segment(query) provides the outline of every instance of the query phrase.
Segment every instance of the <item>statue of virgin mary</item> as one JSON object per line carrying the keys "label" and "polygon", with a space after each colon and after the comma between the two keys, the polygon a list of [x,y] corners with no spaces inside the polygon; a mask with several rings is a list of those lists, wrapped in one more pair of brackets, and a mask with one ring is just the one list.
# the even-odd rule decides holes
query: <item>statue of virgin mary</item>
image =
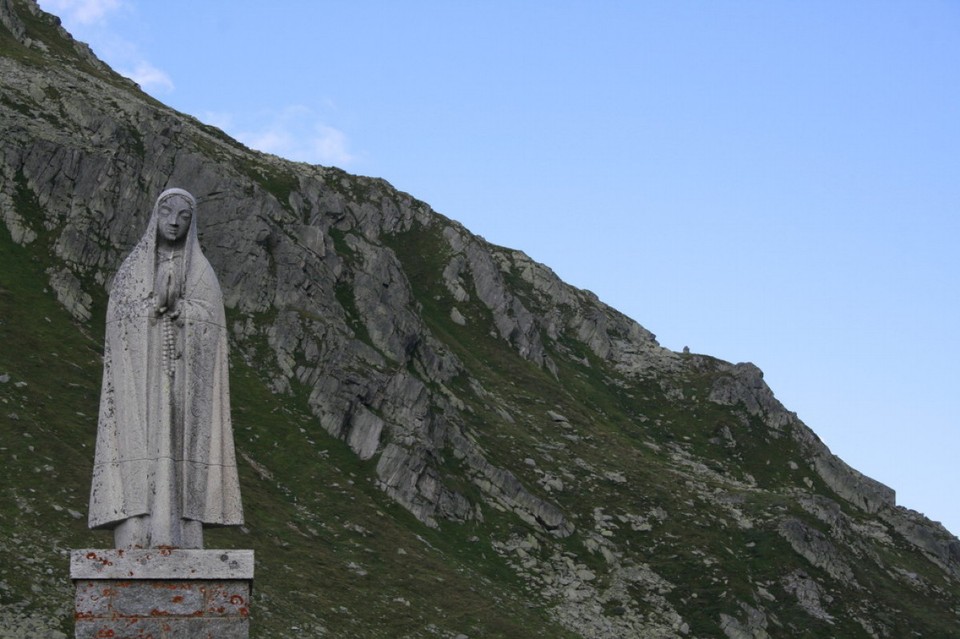
{"label": "statue of virgin mary", "polygon": [[122,264],[113,281],[107,311],[103,377],[88,526],[114,530],[116,548],[203,548],[202,526],[240,525],[243,521],[229,404],[226,325],[221,291],[215,275],[197,240],[196,199],[183,189],[168,189],[158,197],[144,235]]}

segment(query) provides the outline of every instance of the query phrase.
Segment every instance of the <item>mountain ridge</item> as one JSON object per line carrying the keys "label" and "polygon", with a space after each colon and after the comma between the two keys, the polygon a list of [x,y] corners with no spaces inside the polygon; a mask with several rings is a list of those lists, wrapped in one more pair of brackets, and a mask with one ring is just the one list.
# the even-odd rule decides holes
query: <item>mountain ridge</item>
{"label": "mountain ridge", "polygon": [[[959,634],[960,542],[939,525],[896,505],[893,490],[847,466],[773,396],[757,367],[663,349],[649,331],[518,251],[494,246],[384,181],[255,153],[215,129],[165,107],[108,68],[31,2],[0,0],[0,64],[4,90],[0,105],[0,215],[4,223],[3,252],[17,256],[1,279],[5,342],[19,345],[0,361],[10,379],[0,386],[5,411],[4,440],[19,442],[0,503],[13,539],[40,522],[50,529],[40,547],[25,539],[0,562],[0,627],[37,623],[47,632],[69,633],[67,588],[50,549],[109,543],[90,532],[70,513],[85,511],[85,490],[72,490],[68,499],[22,485],[16,472],[62,473],[86,489],[89,463],[76,454],[92,443],[105,292],[116,266],[141,233],[154,198],[166,185],[183,185],[199,197],[201,240],[224,290],[230,326],[234,407],[248,527],[215,537],[234,547],[247,542],[259,551],[259,636],[281,636],[295,625],[302,636],[643,636],[647,637],[898,636],[909,629],[935,636]],[[53,333],[32,341],[29,314],[17,320],[21,299],[45,310]],[[62,350],[83,374],[63,390],[47,378]],[[51,570],[40,586],[17,580],[13,568],[26,558]],[[289,549],[317,564],[321,581],[297,574]],[[373,573],[382,586],[379,598],[350,592]],[[45,354],[56,340],[58,355],[32,370],[29,346]],[[36,437],[72,461],[37,459]],[[448,581],[438,587],[425,569],[408,576],[410,555]],[[59,315],[37,288],[45,286],[71,316]],[[335,496],[349,500],[350,522],[327,501]],[[456,617],[471,598],[490,606]],[[335,574],[344,593],[331,594],[323,583]],[[59,438],[73,443],[72,453],[51,442]],[[328,482],[319,491],[304,475]],[[385,539],[378,524],[403,543]]]}

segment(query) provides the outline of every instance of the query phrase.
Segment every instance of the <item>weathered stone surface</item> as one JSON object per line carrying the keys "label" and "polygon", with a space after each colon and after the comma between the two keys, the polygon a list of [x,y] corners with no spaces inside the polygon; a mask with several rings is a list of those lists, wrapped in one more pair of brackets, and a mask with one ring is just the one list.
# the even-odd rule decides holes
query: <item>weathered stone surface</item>
{"label": "weathered stone surface", "polygon": [[820,476],[837,494],[868,512],[875,513],[884,508],[889,508],[896,505],[896,495],[894,490],[878,481],[868,477],[857,471],[831,453],[822,444],[817,447],[814,443],[815,453],[813,457],[816,470]]}
{"label": "weathered stone surface", "polygon": [[931,522],[915,511],[903,509],[885,509],[880,512],[880,516],[894,528],[894,530],[923,551],[927,558],[955,577],[960,578],[960,541],[940,524],[936,522]]}
{"label": "weathered stone surface", "polygon": [[796,570],[783,577],[782,582],[785,591],[794,595],[801,607],[813,617],[833,624],[833,618],[823,607],[824,603],[829,603],[834,599],[825,593],[822,587],[804,571]]}
{"label": "weathered stone surface", "polygon": [[796,552],[808,560],[812,565],[825,571],[834,578],[848,585],[852,585],[857,587],[853,572],[844,556],[826,535],[798,519],[789,518],[781,522],[778,531],[790,544]]}
{"label": "weathered stone surface", "polygon": [[119,549],[99,550],[75,550],[71,556],[71,575],[75,585],[75,638],[125,637],[141,639],[145,637],[169,637],[227,639],[246,639],[249,635],[250,598],[254,566],[253,550],[168,550],[164,549],[130,550]]}
{"label": "weathered stone surface", "polygon": [[[191,193],[175,188],[165,190],[157,199],[143,235],[114,277],[107,310],[104,368],[89,515],[90,528],[113,528],[117,548],[171,547],[202,548],[202,525],[240,525],[243,521],[230,411],[226,325],[222,296],[216,276],[200,248],[197,232],[198,207]],[[76,280],[67,272],[54,280],[77,288]],[[74,307],[84,309],[74,294]]]}
{"label": "weathered stone surface", "polygon": [[72,551],[70,558],[71,579],[126,579],[130,578],[145,579],[254,579],[254,550],[184,549],[87,549]]}
{"label": "weathered stone surface", "polygon": [[740,604],[744,614],[742,620],[729,615],[721,613],[720,617],[721,621],[720,627],[728,639],[769,639],[770,635],[767,631],[768,623],[766,615],[759,609],[746,604]]}

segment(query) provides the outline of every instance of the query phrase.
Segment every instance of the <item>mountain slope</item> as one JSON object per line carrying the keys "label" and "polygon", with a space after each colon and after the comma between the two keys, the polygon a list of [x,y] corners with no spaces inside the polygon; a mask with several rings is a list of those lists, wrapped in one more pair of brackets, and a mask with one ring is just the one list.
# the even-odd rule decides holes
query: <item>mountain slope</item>
{"label": "mountain slope", "polygon": [[0,453],[0,514],[0,630],[15,636],[70,634],[71,595],[64,556],[68,548],[109,545],[109,536],[86,530],[84,523],[97,409],[105,286],[142,231],[155,197],[166,186],[180,185],[198,196],[202,245],[222,282],[230,325],[233,405],[247,526],[208,534],[208,546],[251,547],[258,551],[254,636],[421,637],[828,637],[960,636],[960,542],[937,524],[895,505],[893,491],[848,467],[777,401],[755,366],[664,350],[644,328],[520,253],[492,245],[381,180],[286,161],[247,149],[221,132],[159,104],[105,66],[30,2],[0,0],[0,376]]}

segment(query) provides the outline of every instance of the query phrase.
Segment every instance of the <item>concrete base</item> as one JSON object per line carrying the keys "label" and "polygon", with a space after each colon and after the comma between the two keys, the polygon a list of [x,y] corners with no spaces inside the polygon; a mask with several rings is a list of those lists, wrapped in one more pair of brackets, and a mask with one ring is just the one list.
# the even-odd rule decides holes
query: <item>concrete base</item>
{"label": "concrete base", "polygon": [[76,550],[71,553],[71,576],[76,587],[75,620],[75,639],[248,639],[251,589],[254,569],[254,554],[252,550],[191,550],[169,549],[111,550]]}

